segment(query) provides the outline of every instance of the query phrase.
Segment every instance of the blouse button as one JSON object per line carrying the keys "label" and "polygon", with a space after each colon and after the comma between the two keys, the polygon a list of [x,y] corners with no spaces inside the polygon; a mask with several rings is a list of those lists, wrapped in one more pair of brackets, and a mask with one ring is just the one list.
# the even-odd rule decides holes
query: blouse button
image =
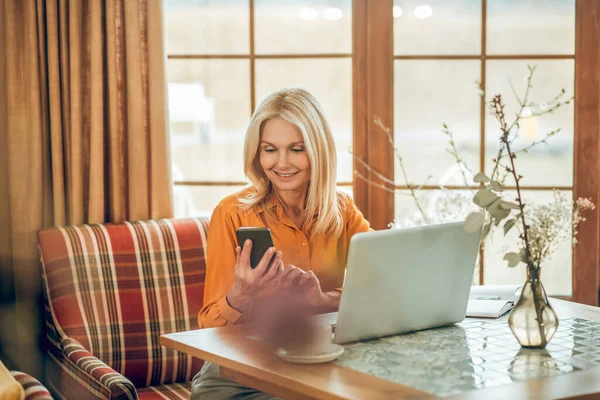
{"label": "blouse button", "polygon": [[307,246],[307,242],[303,242],[301,243],[302,247],[306,247]]}

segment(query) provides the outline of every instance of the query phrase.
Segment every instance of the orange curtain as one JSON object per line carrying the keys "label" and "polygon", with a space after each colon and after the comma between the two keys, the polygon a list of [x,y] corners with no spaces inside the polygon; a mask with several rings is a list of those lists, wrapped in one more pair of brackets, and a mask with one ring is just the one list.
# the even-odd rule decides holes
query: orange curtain
{"label": "orange curtain", "polygon": [[162,0],[77,0],[2,0],[0,4],[0,275],[2,298],[0,302],[0,338],[3,352],[18,360],[24,370],[35,373],[40,360],[24,349],[35,347],[43,313],[39,308],[40,270],[38,261],[36,231],[47,226],[172,217],[172,198],[166,104],[165,61]]}

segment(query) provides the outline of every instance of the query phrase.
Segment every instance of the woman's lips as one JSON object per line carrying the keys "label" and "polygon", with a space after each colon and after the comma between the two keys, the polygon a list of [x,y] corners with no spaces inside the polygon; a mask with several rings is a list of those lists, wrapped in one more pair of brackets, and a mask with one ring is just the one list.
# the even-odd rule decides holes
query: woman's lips
{"label": "woman's lips", "polygon": [[289,180],[291,179],[301,171],[297,171],[292,173],[281,173],[276,171],[272,171],[278,176],[279,179],[284,180]]}

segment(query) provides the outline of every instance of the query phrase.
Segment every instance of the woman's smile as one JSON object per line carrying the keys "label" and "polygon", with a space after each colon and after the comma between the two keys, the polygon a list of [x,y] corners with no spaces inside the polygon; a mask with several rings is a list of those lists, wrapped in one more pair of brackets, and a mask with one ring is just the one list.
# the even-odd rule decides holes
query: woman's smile
{"label": "woman's smile", "polygon": [[285,180],[289,180],[298,174],[300,171],[291,172],[285,173],[277,171],[273,171],[279,178]]}

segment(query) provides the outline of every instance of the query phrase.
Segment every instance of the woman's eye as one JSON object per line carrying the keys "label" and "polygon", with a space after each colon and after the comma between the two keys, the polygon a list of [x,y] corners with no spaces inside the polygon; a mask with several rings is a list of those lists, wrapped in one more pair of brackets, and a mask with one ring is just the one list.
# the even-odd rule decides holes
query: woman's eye
{"label": "woman's eye", "polygon": [[268,148],[264,148],[263,150],[268,153],[272,153],[276,151],[275,149]]}
{"label": "woman's eye", "polygon": [[294,148],[293,147],[292,152],[303,152],[304,150],[304,148]]}

